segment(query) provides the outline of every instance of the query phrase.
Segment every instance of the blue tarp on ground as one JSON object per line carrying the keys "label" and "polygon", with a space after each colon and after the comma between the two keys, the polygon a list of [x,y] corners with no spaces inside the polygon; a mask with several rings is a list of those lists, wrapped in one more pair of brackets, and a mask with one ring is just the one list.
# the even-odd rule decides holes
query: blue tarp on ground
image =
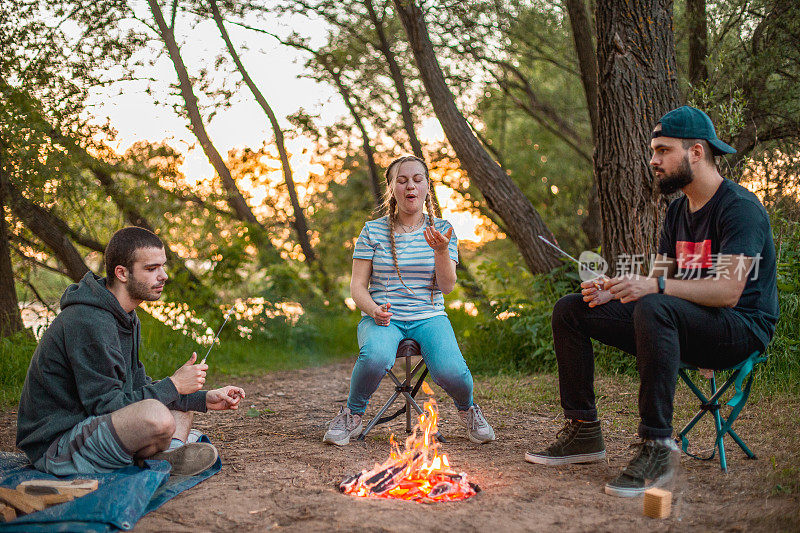
{"label": "blue tarp on ground", "polygon": [[[14,488],[21,482],[34,479],[98,479],[99,489],[83,497],[30,514],[8,523],[0,523],[0,532],[78,531],[85,532],[103,532],[132,529],[141,517],[157,508],[181,492],[194,486],[218,472],[222,468],[219,458],[213,467],[196,476],[170,476],[170,465],[164,461],[146,461],[148,467],[142,468],[133,466],[124,468],[112,473],[74,476],[60,478],[35,470],[23,454],[0,452],[0,486]],[[205,435],[201,440],[208,443]]]}

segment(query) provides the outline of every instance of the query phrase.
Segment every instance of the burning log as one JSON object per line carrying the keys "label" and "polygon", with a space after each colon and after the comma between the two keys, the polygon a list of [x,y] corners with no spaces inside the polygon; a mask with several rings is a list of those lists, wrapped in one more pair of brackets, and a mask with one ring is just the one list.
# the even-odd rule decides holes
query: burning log
{"label": "burning log", "polygon": [[353,475],[341,482],[338,486],[340,492],[346,493],[353,489],[357,484],[366,470],[365,470],[360,473]]}
{"label": "burning log", "polygon": [[373,494],[381,494],[386,491],[393,488],[397,485],[399,477],[405,469],[405,465],[400,464],[385,469],[372,476],[364,482],[364,486],[370,490]]}
{"label": "burning log", "polygon": [[445,481],[443,481],[436,484],[433,488],[428,495],[429,498],[434,499],[438,497],[442,496],[450,492],[454,488],[453,485]]}
{"label": "burning log", "polygon": [[345,494],[362,497],[402,499],[426,503],[467,499],[480,491],[477,485],[469,482],[465,473],[457,473],[451,469],[446,455],[438,455],[439,444],[433,437],[437,432],[438,413],[435,404],[432,399],[425,403],[425,414],[420,415],[418,424],[414,428],[412,433],[406,440],[402,451],[392,436],[390,456],[384,463],[349,477],[339,484],[339,490]]}

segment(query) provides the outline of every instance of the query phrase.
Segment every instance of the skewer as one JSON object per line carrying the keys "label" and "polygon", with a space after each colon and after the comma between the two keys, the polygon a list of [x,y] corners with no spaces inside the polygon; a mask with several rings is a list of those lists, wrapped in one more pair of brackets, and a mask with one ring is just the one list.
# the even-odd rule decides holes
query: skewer
{"label": "skewer", "polygon": [[[598,273],[592,269],[587,267],[577,259],[560,248],[541,235],[537,235],[541,240],[556,250],[560,253],[573,261],[578,264],[580,269],[586,270],[597,278],[601,278],[605,276]],[[600,282],[594,280],[593,282],[595,286],[598,290],[602,290],[602,286],[600,286]]]}
{"label": "skewer", "polygon": [[215,344],[221,331],[229,319],[229,317],[233,310],[235,306],[231,306],[231,307],[225,316],[225,319],[222,325],[217,332],[206,354],[200,364],[205,364],[207,358]]}

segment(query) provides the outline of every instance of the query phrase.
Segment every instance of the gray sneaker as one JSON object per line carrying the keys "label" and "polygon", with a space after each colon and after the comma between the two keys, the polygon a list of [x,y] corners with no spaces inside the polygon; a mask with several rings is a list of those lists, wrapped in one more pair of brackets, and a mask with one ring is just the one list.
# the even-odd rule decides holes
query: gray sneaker
{"label": "gray sneaker", "polygon": [[475,443],[482,444],[495,440],[495,433],[484,417],[480,408],[477,404],[473,404],[467,411],[459,411],[459,415],[462,421],[466,425],[467,431],[467,436],[469,440]]}
{"label": "gray sneaker", "polygon": [[323,442],[339,446],[343,446],[349,444],[350,438],[359,435],[362,431],[362,416],[357,414],[352,414],[349,408],[343,406],[337,415],[331,421],[328,429],[323,438]]}
{"label": "gray sneaker", "polygon": [[165,460],[172,465],[172,470],[170,474],[191,476],[199,474],[214,465],[218,458],[218,453],[216,448],[209,443],[194,442],[183,445],[173,449],[163,451],[152,456],[150,459],[159,460]]}
{"label": "gray sneaker", "polygon": [[606,455],[605,448],[599,421],[585,422],[574,420],[568,420],[556,436],[556,441],[543,451],[537,452],[526,452],[525,460],[532,463],[548,465],[557,465],[592,462],[604,459]]}

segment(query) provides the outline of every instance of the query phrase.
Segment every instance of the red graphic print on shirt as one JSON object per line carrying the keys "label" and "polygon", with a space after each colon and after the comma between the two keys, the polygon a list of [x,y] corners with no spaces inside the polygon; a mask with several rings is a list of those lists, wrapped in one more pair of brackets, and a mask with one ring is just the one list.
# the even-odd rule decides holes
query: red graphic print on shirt
{"label": "red graphic print on shirt", "polygon": [[685,270],[702,269],[712,268],[711,240],[707,239],[701,242],[676,241],[676,246],[677,264],[678,268]]}

